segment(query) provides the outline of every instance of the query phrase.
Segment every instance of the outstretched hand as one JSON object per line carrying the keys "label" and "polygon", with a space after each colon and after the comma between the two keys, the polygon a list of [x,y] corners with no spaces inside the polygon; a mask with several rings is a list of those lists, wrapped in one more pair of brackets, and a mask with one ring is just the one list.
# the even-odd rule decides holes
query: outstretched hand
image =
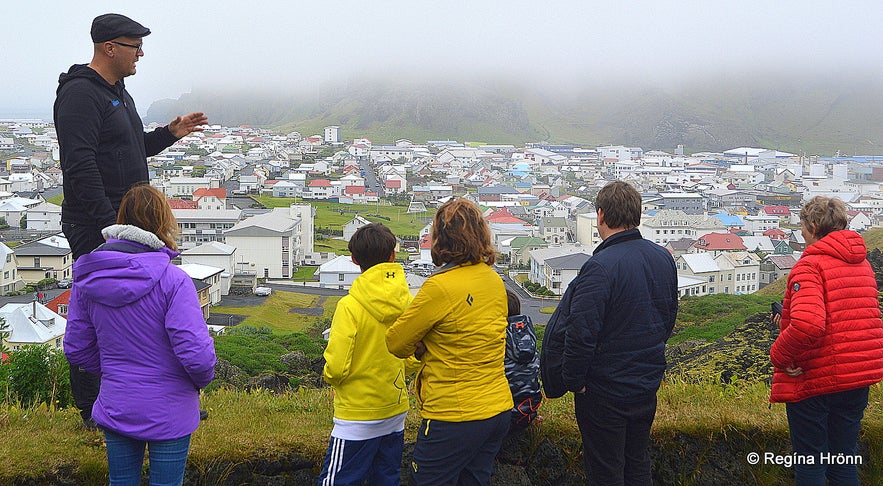
{"label": "outstretched hand", "polygon": [[168,128],[172,135],[179,139],[195,131],[203,131],[202,125],[207,124],[208,118],[201,112],[196,112],[177,117],[168,124]]}

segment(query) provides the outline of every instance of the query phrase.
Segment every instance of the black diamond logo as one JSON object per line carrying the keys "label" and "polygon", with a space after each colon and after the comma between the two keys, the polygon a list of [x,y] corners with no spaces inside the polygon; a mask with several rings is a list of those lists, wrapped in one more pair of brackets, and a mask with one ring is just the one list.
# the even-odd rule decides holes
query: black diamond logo
{"label": "black diamond logo", "polygon": [[468,294],[466,299],[466,303],[471,306],[472,306],[474,298],[473,300],[473,297],[470,295],[472,294]]}

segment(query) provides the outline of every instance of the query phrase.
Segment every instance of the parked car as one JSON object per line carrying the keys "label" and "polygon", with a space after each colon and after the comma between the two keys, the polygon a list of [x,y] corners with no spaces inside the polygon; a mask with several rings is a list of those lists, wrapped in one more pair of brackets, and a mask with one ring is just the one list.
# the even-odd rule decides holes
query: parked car
{"label": "parked car", "polygon": [[269,287],[257,287],[254,292],[254,295],[259,296],[268,296],[272,293],[272,289]]}
{"label": "parked car", "polygon": [[66,278],[57,281],[57,288],[65,289],[70,288],[71,288],[72,284],[72,279]]}

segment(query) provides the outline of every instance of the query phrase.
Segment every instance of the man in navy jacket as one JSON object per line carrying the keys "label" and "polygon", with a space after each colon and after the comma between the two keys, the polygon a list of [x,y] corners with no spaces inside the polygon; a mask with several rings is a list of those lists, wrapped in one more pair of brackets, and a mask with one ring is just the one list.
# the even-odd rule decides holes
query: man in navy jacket
{"label": "man in navy jacket", "polygon": [[[134,20],[119,14],[105,14],[94,18],[90,32],[93,43],[93,56],[90,63],[73,65],[68,72],[60,74],[54,110],[54,121],[58,138],[63,176],[62,230],[69,243],[75,260],[105,243],[100,230],[116,223],[117,210],[123,196],[133,184],[149,181],[146,158],[157,154],[191,132],[203,130],[198,126],[208,123],[204,113],[193,113],[175,118],[166,126],[145,134],[133,100],[125,88],[124,78],[135,74],[137,61],[144,55],[142,38],[150,34],[150,30]],[[99,378],[71,365],[71,385],[75,403],[80,410],[85,426],[93,426],[91,410],[99,389]]]}
{"label": "man in navy jacket", "polygon": [[666,249],[642,237],[638,229],[641,215],[641,195],[626,182],[616,181],[603,187],[596,198],[597,224],[602,242],[583,266],[560,304],[566,327],[561,372],[564,386],[575,394],[575,413],[584,444],[586,473],[591,484],[652,484],[649,444],[650,429],[655,416],[656,396],[666,365],[664,354],[665,344],[673,329],[678,307],[677,274],[673,258]]}

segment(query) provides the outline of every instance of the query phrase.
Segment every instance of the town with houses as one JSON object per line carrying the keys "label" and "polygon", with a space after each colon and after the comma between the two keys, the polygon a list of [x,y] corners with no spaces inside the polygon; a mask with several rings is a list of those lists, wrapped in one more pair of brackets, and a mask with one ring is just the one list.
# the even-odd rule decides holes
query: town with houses
{"label": "town with houses", "polygon": [[[883,225],[883,156],[824,157],[800,155],[764,148],[738,147],[722,152],[686,153],[682,146],[666,151],[611,145],[591,147],[530,142],[524,146],[470,143],[448,140],[378,144],[366,139],[343,140],[340,126],[325,127],[323,135],[279,134],[263,128],[209,126],[184,138],[159,155],[148,159],[152,185],[165,192],[179,224],[180,267],[194,279],[205,317],[229,293],[254,293],[261,282],[290,280],[300,266],[316,266],[312,285],[346,290],[360,272],[348,256],[315,251],[316,212],[310,202],[329,201],[341,204],[402,204],[402,211],[425,216],[426,225],[411,235],[400,235],[411,287],[416,291],[434,267],[430,259],[431,209],[453,197],[470,197],[483,208],[499,253],[499,272],[527,274],[527,281],[544,286],[548,295],[560,296],[600,242],[592,200],[608,181],[623,180],[632,184],[643,194],[642,236],[668,249],[676,262],[680,295],[749,294],[787,275],[806,245],[799,229],[798,211],[803,202],[816,195],[837,196],[849,206],[849,228],[859,232]],[[34,119],[0,119],[0,151],[5,163],[0,169],[0,217],[21,236],[6,235],[0,245],[3,267],[0,271],[0,295],[15,295],[25,288],[54,278],[59,287],[70,287],[73,259],[61,229],[61,206],[46,201],[49,194],[61,194],[62,174],[53,124]],[[48,344],[61,348],[69,291],[47,302],[6,303],[0,311],[10,329],[5,341],[8,350],[28,344]],[[288,206],[268,209],[252,204],[254,195],[290,198]],[[370,219],[358,213],[339,230],[345,240]]]}

